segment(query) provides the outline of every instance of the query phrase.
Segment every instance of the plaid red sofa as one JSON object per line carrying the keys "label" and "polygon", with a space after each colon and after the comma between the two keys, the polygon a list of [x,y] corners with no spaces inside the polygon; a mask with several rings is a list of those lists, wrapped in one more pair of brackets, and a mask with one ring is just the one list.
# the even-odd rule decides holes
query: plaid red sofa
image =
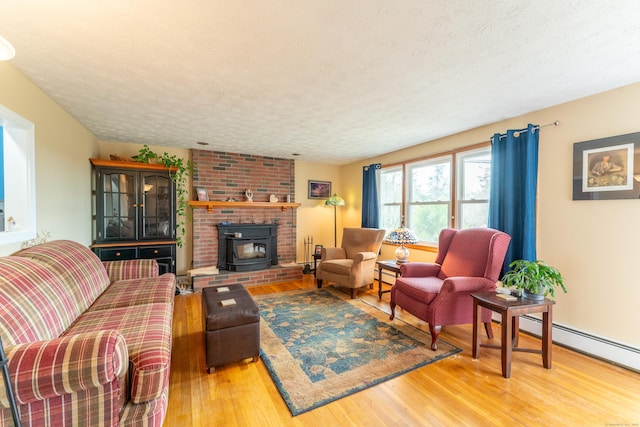
{"label": "plaid red sofa", "polygon": [[[155,260],[137,260],[102,262],[86,247],[71,241],[62,240],[41,244],[0,259],[0,333],[8,359],[12,383],[22,422],[26,426],[161,426],[166,413],[170,363],[173,302],[176,280],[173,274],[158,275],[158,266]],[[4,387],[0,387],[0,426],[13,426],[11,413]]]}

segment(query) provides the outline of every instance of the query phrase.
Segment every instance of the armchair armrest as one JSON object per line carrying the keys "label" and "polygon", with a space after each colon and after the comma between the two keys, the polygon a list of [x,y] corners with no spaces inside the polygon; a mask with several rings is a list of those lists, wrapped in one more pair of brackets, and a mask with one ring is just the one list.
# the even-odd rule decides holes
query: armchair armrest
{"label": "armchair armrest", "polygon": [[[6,349],[11,379],[13,383],[16,400],[20,405],[93,388],[112,382],[115,378],[124,376],[128,367],[128,352],[124,338],[117,330],[104,330],[95,332],[65,336],[51,340],[15,345]],[[5,408],[9,406],[4,386],[0,390],[0,407]]]}
{"label": "armchair armrest", "polygon": [[159,275],[159,268],[156,259],[134,259],[132,260],[104,261],[103,264],[104,265],[110,280],[112,282],[120,280],[141,278],[150,277],[154,277]]}
{"label": "armchair armrest", "polygon": [[360,263],[364,261],[375,259],[377,258],[377,254],[373,252],[359,252],[354,256],[353,261],[353,265],[355,266]]}
{"label": "armchair armrest", "polygon": [[456,292],[462,292],[466,293],[492,291],[496,289],[496,283],[491,280],[484,277],[450,277],[444,280],[440,293],[441,294]]}
{"label": "armchair armrest", "polygon": [[487,292],[495,290],[496,286],[495,282],[485,277],[448,277],[442,283],[442,287],[434,300],[444,300],[449,294],[456,293],[464,293],[469,294],[473,292]]}
{"label": "armchair armrest", "polygon": [[410,263],[405,263],[400,265],[400,272],[403,277],[431,277],[436,276],[439,274],[441,267],[439,264],[433,263],[415,262]]}
{"label": "armchair armrest", "polygon": [[335,259],[345,259],[346,257],[346,251],[342,248],[331,247],[329,248],[323,248],[321,254],[321,261],[325,261]]}

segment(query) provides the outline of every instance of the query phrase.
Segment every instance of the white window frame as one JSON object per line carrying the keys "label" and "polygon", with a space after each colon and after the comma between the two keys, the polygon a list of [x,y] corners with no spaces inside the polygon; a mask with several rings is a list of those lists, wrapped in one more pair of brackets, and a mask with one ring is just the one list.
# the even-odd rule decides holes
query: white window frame
{"label": "white window frame", "polygon": [[22,242],[36,237],[36,195],[35,172],[35,137],[34,124],[0,104],[0,124],[3,134],[4,165],[0,169],[0,173],[4,173],[5,196],[4,211],[4,231],[0,232],[0,245]]}

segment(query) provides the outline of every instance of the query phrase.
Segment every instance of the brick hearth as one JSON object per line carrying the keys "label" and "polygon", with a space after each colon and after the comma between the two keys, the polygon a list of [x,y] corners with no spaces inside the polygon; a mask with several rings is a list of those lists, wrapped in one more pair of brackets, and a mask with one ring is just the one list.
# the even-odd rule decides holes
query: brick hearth
{"label": "brick hearth", "polygon": [[[238,201],[245,201],[244,191],[250,187],[254,193],[253,202],[267,202],[271,193],[283,201],[289,194],[293,202],[295,191],[295,165],[293,160],[202,150],[192,150],[194,167],[193,186],[205,188],[211,200],[226,200],[231,197]],[[297,217],[295,209],[282,210],[274,208],[214,208],[211,214],[205,209],[193,209],[193,268],[217,265],[218,259],[218,231],[216,225],[222,222],[241,223],[278,223],[278,236],[277,247],[279,263],[290,263],[295,261]],[[245,285],[252,285],[303,279],[301,267],[286,268],[279,266],[273,266],[269,269],[250,272],[230,272],[221,270],[219,275],[194,278],[194,291],[203,287],[241,283]]]}
{"label": "brick hearth", "polygon": [[227,286],[233,284],[241,284],[245,286],[249,286],[270,283],[283,282],[302,279],[302,269],[297,267],[290,268],[279,266],[272,266],[271,268],[263,270],[247,272],[232,272],[221,270],[219,274],[211,276],[202,276],[193,278],[193,290],[197,292],[201,291],[203,287],[214,286]]}

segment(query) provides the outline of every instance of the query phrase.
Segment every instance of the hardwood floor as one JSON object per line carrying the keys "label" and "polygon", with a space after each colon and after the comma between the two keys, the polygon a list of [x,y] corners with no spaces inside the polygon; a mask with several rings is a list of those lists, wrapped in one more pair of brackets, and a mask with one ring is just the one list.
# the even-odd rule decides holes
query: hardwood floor
{"label": "hardwood floor", "polygon": [[[594,359],[553,344],[553,366],[551,370],[543,369],[540,354],[514,353],[510,380],[501,376],[499,350],[482,348],[478,360],[471,359],[471,325],[444,327],[440,337],[461,348],[463,352],[308,412],[292,417],[261,360],[254,364],[249,360],[218,368],[211,375],[206,372],[202,336],[201,293],[177,296],[175,300],[173,336],[173,348],[168,410],[164,426],[459,426],[543,426],[640,426],[640,374]],[[303,281],[248,287],[249,292],[255,295],[295,289],[315,287],[312,276],[306,275]],[[389,312],[389,293],[378,302],[377,287],[357,296]],[[540,348],[540,340],[525,334],[520,334],[520,347]],[[428,331],[427,324],[397,309],[397,317]],[[500,325],[494,325],[495,343],[499,345]]]}

